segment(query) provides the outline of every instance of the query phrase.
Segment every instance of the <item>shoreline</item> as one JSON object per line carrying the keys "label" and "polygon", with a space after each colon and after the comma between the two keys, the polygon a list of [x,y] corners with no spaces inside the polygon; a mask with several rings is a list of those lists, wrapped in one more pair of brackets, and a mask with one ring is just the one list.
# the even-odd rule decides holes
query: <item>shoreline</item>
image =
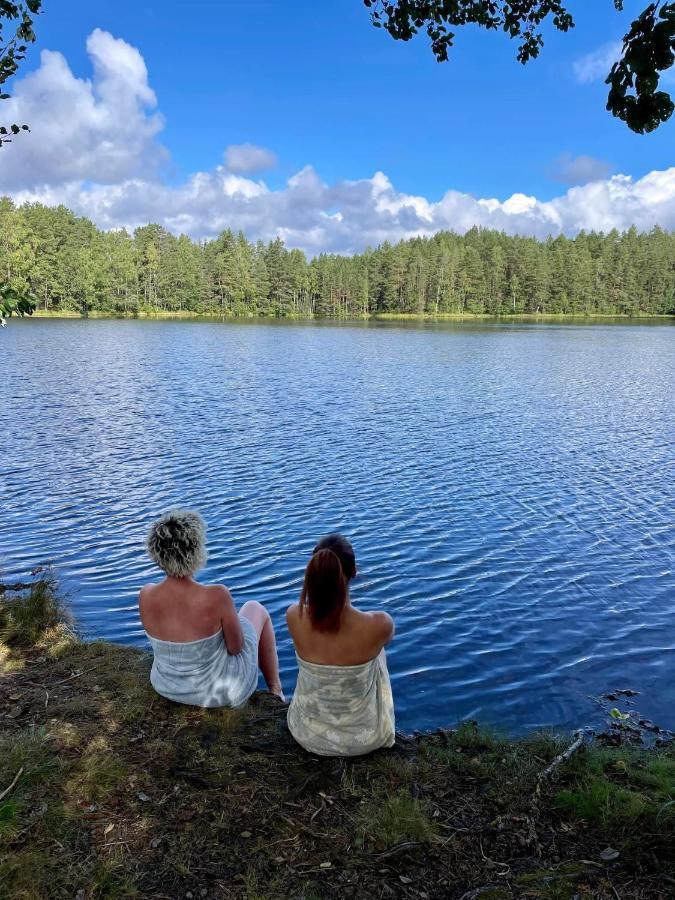
{"label": "shoreline", "polygon": [[675,748],[672,743],[650,750],[622,743],[620,721],[605,741],[545,733],[509,740],[468,721],[455,729],[412,735],[397,734],[395,747],[355,759],[318,758],[303,751],[287,732],[285,704],[259,691],[244,710],[200,709],[174,704],[155,694],[149,683],[150,654],[142,650],[99,641],[84,643],[72,632],[52,573],[42,573],[31,584],[0,587],[0,893],[9,898],[76,897],[242,898],[249,900],[400,897],[505,900],[512,898],[642,898],[662,896],[675,881]]}
{"label": "shoreline", "polygon": [[608,313],[574,314],[558,313],[493,315],[472,313],[441,313],[437,314],[423,313],[373,313],[356,317],[337,317],[295,316],[276,317],[247,315],[235,315],[221,316],[190,311],[143,311],[117,314],[101,311],[91,311],[86,315],[71,310],[55,311],[36,310],[30,318],[43,319],[160,320],[195,320],[243,323],[305,323],[309,322],[326,323],[407,322],[476,322],[483,321],[504,323],[517,322],[586,322],[619,321],[623,323],[656,321],[663,322],[670,321],[675,322],[675,314],[655,314],[633,315]]}

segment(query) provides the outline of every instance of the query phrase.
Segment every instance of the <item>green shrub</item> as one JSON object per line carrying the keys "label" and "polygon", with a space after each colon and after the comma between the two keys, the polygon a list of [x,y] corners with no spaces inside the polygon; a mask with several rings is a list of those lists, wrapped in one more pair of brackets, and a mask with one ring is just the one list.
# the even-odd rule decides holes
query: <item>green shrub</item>
{"label": "green shrub", "polygon": [[64,603],[59,594],[57,578],[49,568],[37,572],[33,581],[23,590],[2,589],[0,593],[0,641],[11,648],[26,648],[35,645],[49,629],[54,629],[66,625],[70,626],[71,620]]}

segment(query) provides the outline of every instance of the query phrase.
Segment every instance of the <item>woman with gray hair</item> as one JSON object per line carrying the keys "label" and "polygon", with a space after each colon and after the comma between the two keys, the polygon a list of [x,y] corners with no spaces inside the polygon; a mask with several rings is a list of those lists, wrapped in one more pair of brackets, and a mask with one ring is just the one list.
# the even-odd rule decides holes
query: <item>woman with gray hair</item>
{"label": "woman with gray hair", "polygon": [[139,597],[140,618],[153,649],[154,657],[150,678],[153,686],[160,695],[177,702],[202,707],[242,707],[256,689],[260,669],[271,692],[284,699],[280,679],[274,631],[269,614],[258,601],[247,601],[238,613],[228,589],[222,585],[200,585],[193,577],[206,561],[205,524],[199,513],[188,510],[171,510],[150,526],[146,543],[149,554],[166,576],[160,583],[147,585],[141,589]]}

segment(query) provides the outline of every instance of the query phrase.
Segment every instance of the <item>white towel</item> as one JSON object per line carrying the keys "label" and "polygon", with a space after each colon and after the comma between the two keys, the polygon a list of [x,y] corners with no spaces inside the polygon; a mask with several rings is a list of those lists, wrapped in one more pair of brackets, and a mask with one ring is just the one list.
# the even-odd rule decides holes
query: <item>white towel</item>
{"label": "white towel", "polygon": [[176,702],[202,707],[239,707],[244,705],[257,687],[258,675],[258,636],[255,628],[247,618],[239,616],[244,638],[244,647],[238,655],[228,654],[222,630],[209,637],[189,642],[168,642],[147,635],[153,648],[154,658],[150,677],[151,683],[158,694]]}
{"label": "white towel", "polygon": [[383,747],[391,747],[395,740],[395,722],[393,698],[384,649],[376,658],[360,665],[344,666],[316,664],[307,662],[296,655],[299,671],[296,689],[288,711],[288,727],[295,740],[308,751],[322,756],[353,756],[365,754]]}

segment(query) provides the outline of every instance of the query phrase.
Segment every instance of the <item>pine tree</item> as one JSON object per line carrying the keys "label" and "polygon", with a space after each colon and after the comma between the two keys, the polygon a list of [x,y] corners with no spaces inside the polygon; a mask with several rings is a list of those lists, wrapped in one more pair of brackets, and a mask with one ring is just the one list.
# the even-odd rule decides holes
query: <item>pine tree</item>
{"label": "pine tree", "polygon": [[376,313],[515,315],[523,313],[657,315],[675,313],[675,234],[656,228],[646,235],[633,229],[605,234],[580,232],[573,240],[561,236],[543,241],[475,228],[462,237],[450,232],[380,246],[351,257],[323,253],[310,261],[297,249],[288,250],[280,239],[252,245],[242,232],[223,231],[216,239],[197,243],[184,235],[177,237],[155,223],[136,229],[132,238],[125,230],[101,232],[86,218],[78,217],[66,208],[29,204],[18,207],[8,198],[0,198],[0,277],[17,291],[33,293],[41,310],[74,310],[86,315],[91,310],[131,316],[141,311],[195,312],[214,315],[355,317]]}

